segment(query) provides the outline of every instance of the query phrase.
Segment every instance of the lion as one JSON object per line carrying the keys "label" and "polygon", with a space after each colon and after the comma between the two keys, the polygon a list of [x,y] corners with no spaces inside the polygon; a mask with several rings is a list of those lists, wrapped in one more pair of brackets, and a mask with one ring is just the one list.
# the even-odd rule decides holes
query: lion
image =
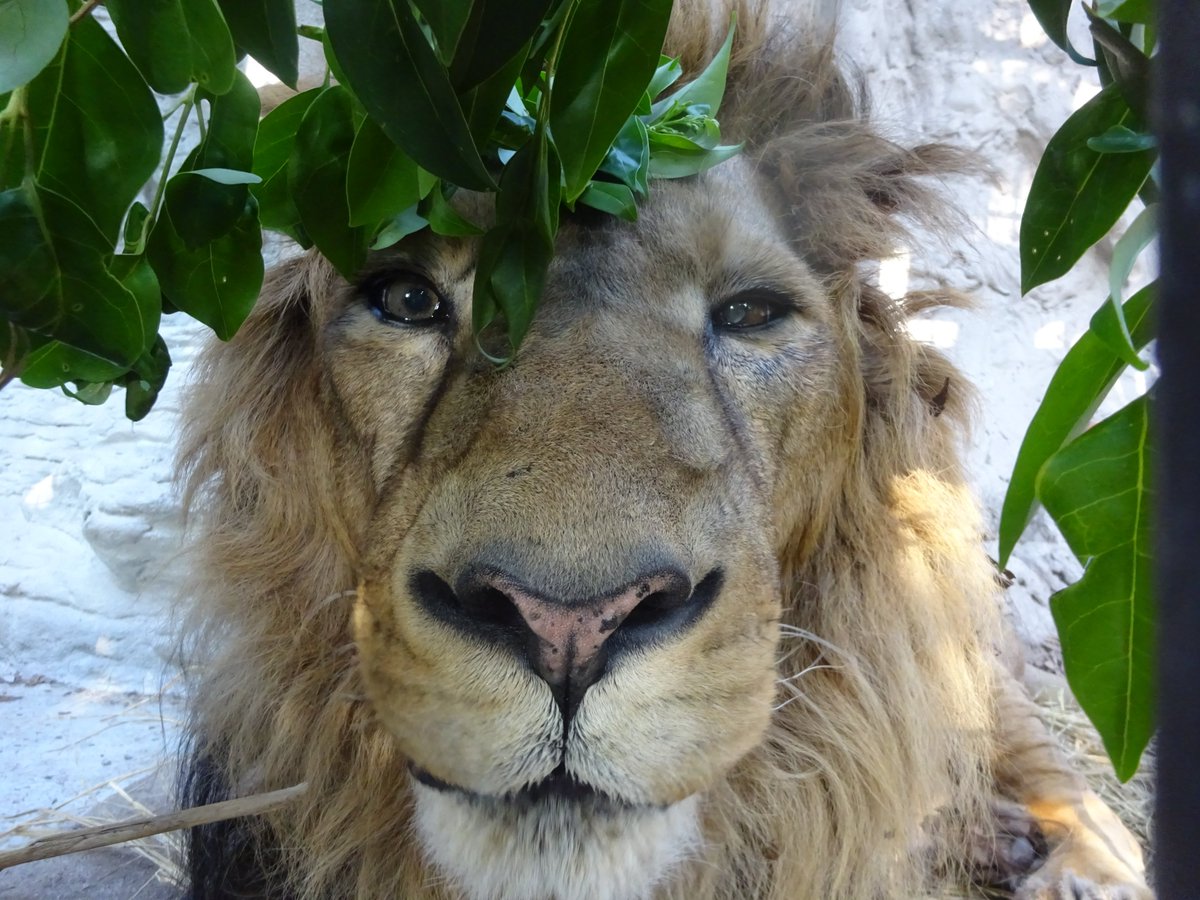
{"label": "lion", "polygon": [[[728,138],[746,143],[743,154],[698,176],[656,184],[636,223],[566,212],[540,310],[512,365],[495,367],[477,347],[469,315],[477,239],[419,234],[374,255],[351,282],[314,252],[279,266],[238,336],[208,349],[186,413],[181,453],[199,556],[187,645],[194,678],[184,803],[193,805],[307,782],[303,798],[271,814],[195,828],[188,839],[192,897],[290,898],[872,900],[923,896],[969,880],[1005,884],[1025,898],[1149,898],[1138,846],[1070,769],[1043,728],[1008,656],[995,579],[959,456],[971,400],[968,386],[941,354],[907,335],[906,316],[958,298],[948,289],[889,299],[872,281],[872,264],[943,218],[935,180],[972,164],[943,146],[898,147],[872,129],[853,84],[840,74],[828,37],[743,0],[721,124]],[[678,1],[666,49],[695,74],[722,43],[730,5]],[[460,194],[463,211],[481,221],[490,216],[488,198]]]}

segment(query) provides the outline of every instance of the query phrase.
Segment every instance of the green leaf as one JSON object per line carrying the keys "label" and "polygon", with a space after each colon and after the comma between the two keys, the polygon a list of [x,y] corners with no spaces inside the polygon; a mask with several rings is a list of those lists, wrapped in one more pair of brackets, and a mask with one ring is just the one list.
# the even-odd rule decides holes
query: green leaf
{"label": "green leaf", "polygon": [[180,238],[168,208],[163,209],[152,233],[147,252],[164,294],[175,307],[209,326],[222,341],[231,339],[252,308],[261,287],[264,272],[261,251],[261,230],[255,200],[248,196],[242,216],[227,233],[200,248],[190,249]]}
{"label": "green leaf", "polygon": [[150,336],[150,344],[156,338],[161,318],[161,289],[156,275],[147,256],[143,254],[119,254],[112,257],[109,270],[137,300],[139,309],[143,311],[143,331]]}
{"label": "green leaf", "polygon": [[592,181],[580,196],[579,202],[632,222],[637,220],[637,207],[633,193],[627,185]]}
{"label": "green leaf", "polygon": [[526,60],[526,52],[523,48],[500,70],[461,96],[462,105],[470,131],[477,146],[486,146],[498,124],[521,68]]}
{"label": "green leaf", "polygon": [[132,421],[139,421],[147,415],[156,401],[166,380],[172,363],[168,348],[160,335],[150,350],[135,362],[134,371],[121,380],[126,389],[125,402],[126,417]]}
{"label": "green leaf", "polygon": [[[532,135],[536,125],[535,121],[532,117],[521,115],[507,109],[500,114],[490,138],[502,148],[514,151],[528,141]],[[498,154],[503,162],[505,158],[502,154]]]}
{"label": "green leaf", "polygon": [[1133,123],[1133,116],[1116,87],[1111,85],[1069,117],[1049,143],[1036,172],[1021,223],[1020,246],[1023,294],[1066,273],[1090,246],[1106,234],[1131,201],[1146,178],[1154,161],[1154,153],[1101,154],[1087,147],[1088,139],[1114,126]]}
{"label": "green leaf", "polygon": [[[1085,427],[1126,366],[1105,342],[1092,330],[1084,333],[1068,352],[1056,370],[1022,441],[1004,500],[999,527],[999,559],[1001,567],[1006,564],[1015,545],[1034,513],[1036,501],[1036,477],[1045,461]],[[1124,314],[1136,347],[1143,347],[1154,337],[1152,303],[1154,288],[1152,284],[1137,293],[1124,304]],[[1111,307],[1106,303],[1093,321],[1093,330],[1102,316],[1111,314]]]}
{"label": "green leaf", "polygon": [[417,22],[407,0],[344,0],[325,9],[327,33],[350,85],[368,113],[380,125],[386,134],[423,168],[458,185],[475,190],[490,190],[495,187],[473,142],[468,125],[449,78]]}
{"label": "green leaf", "polygon": [[106,4],[123,47],[147,81],[156,91],[166,94],[179,93],[194,81],[217,96],[226,92],[233,84],[236,61],[234,43],[222,12],[214,0],[107,0]]}
{"label": "green leaf", "polygon": [[[27,386],[38,388],[54,388],[72,382],[89,386],[89,390],[68,393],[84,402],[102,402],[109,394],[100,387],[106,382],[124,383],[139,376],[123,365],[118,365],[64,343],[31,335],[31,348],[20,377]],[[147,332],[158,328],[159,286],[153,271],[143,256],[116,256],[110,271],[136,298],[145,315]],[[165,354],[165,345],[160,335],[156,336],[153,347],[132,364],[135,370],[141,368],[144,360],[160,346]]]}
{"label": "green leaf", "polygon": [[56,56],[68,29],[68,12],[66,3],[61,0],[0,0],[0,95],[29,83]]}
{"label": "green leaf", "polygon": [[127,209],[159,164],[163,146],[162,120],[157,104],[138,71],[98,22],[89,17],[73,26],[60,56],[28,86],[28,111],[33,124],[38,184],[68,199],[91,217],[110,243],[115,243]]}
{"label": "green leaf", "polygon": [[717,116],[724,94],[729,60],[736,26],[732,24],[721,48],[701,73],[694,79],[686,84],[682,88],[653,106],[651,112],[650,124],[668,116],[672,107],[685,107],[691,105],[702,105],[708,107],[708,115]]}
{"label": "green leaf", "polygon": [[653,178],[677,178],[691,176],[714,166],[738,154],[742,148],[742,144],[718,146],[710,150],[691,151],[679,149],[664,148],[658,151],[652,149],[649,164],[649,175]]}
{"label": "green leaf", "polygon": [[248,185],[261,183],[262,179],[253,173],[226,168],[202,168],[188,171],[186,174],[201,176],[217,183],[227,185]]}
{"label": "green leaf", "polygon": [[1068,444],[1047,462],[1038,480],[1038,495],[1075,553],[1086,564],[1082,580],[1051,597],[1051,608],[1060,636],[1067,679],[1077,699],[1098,730],[1119,777],[1125,782],[1133,775],[1154,728],[1155,613],[1152,580],[1151,518],[1152,494],[1148,432],[1148,398],[1143,396]]}
{"label": "green leaf", "polygon": [[294,0],[218,0],[236,44],[289,86],[296,89],[298,77],[298,43]]}
{"label": "green leaf", "polygon": [[646,92],[652,101],[682,76],[682,67],[678,59],[660,55],[659,65],[647,88]]}
{"label": "green leaf", "polygon": [[[1093,317],[1092,330],[1126,363],[1144,372],[1149,366],[1139,357],[1123,313],[1122,298],[1124,286],[1140,253],[1153,241],[1157,233],[1156,205],[1150,205],[1142,210],[1127,230],[1118,240],[1114,248],[1109,274],[1110,293],[1109,297],[1110,315]],[[1105,321],[1117,326],[1110,332],[1102,329]]]}
{"label": "green leaf", "polygon": [[127,368],[58,341],[50,340],[33,335],[33,347],[26,357],[20,373],[21,381],[29,387],[43,389],[59,387],[72,381],[79,382],[100,383],[117,379],[126,372]]}
{"label": "green leaf", "polygon": [[1046,33],[1055,44],[1066,52],[1075,63],[1083,65],[1094,65],[1095,61],[1080,55],[1072,46],[1067,35],[1067,24],[1073,0],[1029,0],[1029,7]]}
{"label": "green leaf", "polygon": [[631,189],[636,195],[644,197],[648,192],[650,152],[648,127],[641,118],[632,118],[626,122],[600,167],[600,171],[604,172],[617,178]]}
{"label": "green leaf", "polygon": [[1124,126],[1118,125],[1110,128],[1101,135],[1087,139],[1087,147],[1099,153],[1131,153],[1156,149],[1157,145],[1156,138],[1151,134],[1135,132]]}
{"label": "green leaf", "polygon": [[497,203],[497,226],[488,231],[481,240],[474,282],[473,325],[477,336],[499,316],[503,317],[507,329],[508,351],[501,357],[490,353],[490,358],[499,361],[509,360],[528,330],[541,297],[546,273],[553,255],[561,198],[561,170],[545,131],[539,130],[529,142],[519,150],[505,167]]}
{"label": "green leaf", "polygon": [[78,390],[72,391],[64,385],[62,389],[63,393],[87,405],[102,405],[110,396],[113,387],[112,383],[92,383],[79,385]]}
{"label": "green leaf", "polygon": [[54,249],[38,213],[39,206],[33,186],[27,182],[24,186],[0,192],[0,309],[6,317],[27,327],[47,328],[47,324],[67,315],[66,305],[53,296],[59,274]]}
{"label": "green leaf", "polygon": [[483,234],[483,229],[468,220],[450,205],[440,188],[429,193],[426,203],[421,204],[420,212],[435,233],[446,236],[459,237],[473,236]]}
{"label": "green leaf", "polygon": [[463,30],[451,68],[451,79],[454,86],[460,93],[480,84],[508,65],[514,57],[522,54],[522,50],[536,33],[552,4],[552,0],[534,0],[530,2],[514,3],[509,0],[474,0],[469,18]]}
{"label": "green leaf", "polygon": [[381,229],[370,249],[375,250],[385,249],[392,246],[408,236],[423,229],[429,225],[428,221],[418,213],[416,204],[398,214]]}
{"label": "green leaf", "polygon": [[135,201],[128,213],[123,229],[123,242],[127,248],[140,246],[146,221],[149,217],[149,211],[146,206],[139,201]]}
{"label": "green leaf", "polygon": [[716,120],[705,114],[688,113],[679,117],[651,125],[649,131],[652,155],[660,148],[691,150],[712,150],[720,143],[720,130]]}
{"label": "green leaf", "polygon": [[1154,9],[1151,0],[1096,0],[1097,12],[1102,18],[1137,24],[1150,24],[1154,17]]}
{"label": "green leaf", "polygon": [[7,380],[18,376],[23,370],[29,350],[30,333],[8,321],[0,321],[0,376]]}
{"label": "green leaf", "polygon": [[472,0],[412,0],[426,22],[435,40],[439,58],[445,66],[450,67],[472,7]]}
{"label": "green leaf", "polygon": [[310,106],[300,125],[288,167],[288,185],[305,231],[320,250],[345,277],[352,277],[364,261],[369,237],[367,228],[351,226],[346,183],[348,161],[352,151],[356,130],[350,94],[343,86],[334,86],[323,91]]}
{"label": "green leaf", "polygon": [[[247,78],[239,70],[231,88],[223,96],[213,97],[205,92],[200,96],[210,104],[211,111],[204,139],[184,162],[179,173],[169,180],[166,191],[166,207],[170,212],[177,232],[189,249],[199,248],[230,230],[242,218],[248,194],[247,170],[252,167],[260,104],[257,93]],[[192,174],[198,169],[219,173],[217,178]],[[239,176],[231,180],[224,174],[231,171]]]}
{"label": "green leaf", "polygon": [[565,36],[554,81],[550,112],[550,126],[564,174],[564,199],[570,204],[582,193],[635,108],[657,70],[672,3],[668,0],[580,0]]}
{"label": "green leaf", "polygon": [[263,227],[288,232],[300,223],[300,217],[288,189],[287,171],[297,132],[306,113],[323,89],[316,88],[291,97],[262,119],[254,146],[252,170],[263,181],[250,189],[260,205],[260,220]]}
{"label": "green leaf", "polygon": [[47,189],[27,186],[0,193],[0,312],[17,325],[72,346],[125,368],[144,351],[157,331],[159,309],[156,296],[150,308],[107,270],[113,247],[86,214],[69,200]]}
{"label": "green leaf", "polygon": [[374,225],[390,218],[417,203],[422,197],[417,164],[403,153],[371,118],[366,118],[359,126],[347,163],[346,188],[350,225]]}
{"label": "green leaf", "polygon": [[230,90],[221,96],[214,96],[205,90],[198,93],[198,100],[209,102],[211,110],[204,139],[193,154],[192,162],[196,168],[228,168],[246,172],[252,168],[261,110],[261,102],[255,88],[244,74],[237,70]]}
{"label": "green leaf", "polygon": [[349,84],[348,80],[335,52],[331,42],[327,31],[323,31],[321,41],[327,66],[334,80],[339,84]]}
{"label": "green leaf", "polygon": [[1129,107],[1140,120],[1147,121],[1149,117],[1150,71],[1151,66],[1149,58],[1120,31],[1103,19],[1097,16],[1085,5],[1093,40],[1100,50],[1104,65]]}

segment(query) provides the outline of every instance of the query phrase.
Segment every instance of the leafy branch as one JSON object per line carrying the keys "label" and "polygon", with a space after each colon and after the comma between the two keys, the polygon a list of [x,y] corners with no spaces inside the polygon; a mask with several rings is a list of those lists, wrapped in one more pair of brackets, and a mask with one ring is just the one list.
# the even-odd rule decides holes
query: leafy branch
{"label": "leafy branch", "polygon": [[1061,361],[1022,442],[1003,506],[999,532],[1000,564],[1004,565],[1040,503],[1046,508],[1085,569],[1081,579],[1051,597],[1051,609],[1060,637],[1068,683],[1101,735],[1116,772],[1124,781],[1133,776],[1154,729],[1155,606],[1148,562],[1152,554],[1149,524],[1153,499],[1151,396],[1142,396],[1105,420],[1093,424],[1095,412],[1127,367],[1148,368],[1140,353],[1153,338],[1155,283],[1124,300],[1123,293],[1135,261],[1156,235],[1154,170],[1157,142],[1145,125],[1151,58],[1156,40],[1151,0],[1103,0],[1083,7],[1093,38],[1094,58],[1083,57],[1071,44],[1066,32],[1073,0],[1030,0],[1031,8],[1054,43],[1078,63],[1098,68],[1102,90],[1068,119],[1050,141],[1035,174],[1021,224],[1020,241],[1022,294],[1069,272],[1092,245],[1110,233],[1123,214],[1141,197],[1148,204],[1115,243],[1108,292],[1086,331]]}
{"label": "leafy branch", "polygon": [[[320,252],[351,279],[372,250],[384,250],[420,229],[480,240],[473,322],[497,363],[511,359],[533,319],[553,252],[561,208],[585,205],[632,221],[654,178],[690,176],[733,155],[740,148],[721,145],[717,115],[730,46],[690,85],[666,97],[681,74],[679,63],[659,55],[672,3],[662,0],[325,0],[326,28],[297,27],[292,0],[170,0],[147,7],[132,0],[106,0],[117,38],[93,20],[91,0],[12,0],[0,5],[0,42],[0,234],[0,385],[17,376],[34,387],[58,387],[85,403],[102,403],[116,386],[125,388],[126,414],[135,420],[148,413],[170,370],[170,353],[158,332],[162,314],[184,313],[208,325],[223,340],[231,339],[257,299],[263,276],[262,231],[275,229]],[[297,87],[299,36],[321,42],[330,75],[323,86],[298,93],[260,120],[260,100],[235,63],[244,50],[289,85]],[[495,193],[495,224],[486,230],[463,218],[453,200],[460,190]],[[163,120],[156,95],[182,95],[165,160]],[[199,143],[175,169],[175,156],[194,113],[201,133]],[[156,178],[149,208],[135,199]]]}

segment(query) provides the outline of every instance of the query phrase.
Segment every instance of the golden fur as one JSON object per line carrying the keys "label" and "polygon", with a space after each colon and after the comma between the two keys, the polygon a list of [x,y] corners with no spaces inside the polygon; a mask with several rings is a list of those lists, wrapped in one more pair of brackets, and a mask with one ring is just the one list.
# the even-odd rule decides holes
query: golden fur
{"label": "golden fur", "polygon": [[[1000,645],[993,574],[957,455],[970,394],[944,357],[907,337],[905,315],[955,298],[950,293],[916,294],[895,303],[870,284],[870,265],[906,241],[905,222],[939,220],[927,179],[967,164],[942,147],[901,148],[873,133],[823,39],[753,3],[738,3],[738,42],[722,124],[727,137],[748,142],[745,155],[698,178],[656,184],[638,225],[565,221],[543,308],[517,362],[501,373],[478,358],[467,321],[449,334],[392,329],[369,315],[358,290],[315,254],[279,267],[237,338],[208,351],[189,407],[182,454],[200,554],[186,651],[195,668],[191,801],[309,782],[307,797],[277,814],[193,837],[197,898],[239,889],[295,898],[483,897],[904,898],[965,875],[976,833],[995,841],[994,800],[1050,803],[1032,817],[1045,825],[1081,808],[1085,797],[1027,715],[1027,700],[992,648]],[[683,636],[626,658],[587,693],[566,735],[547,688],[505,652],[453,632],[418,609],[404,579],[415,566],[450,572],[459,556],[494,553],[497,540],[564,596],[588,592],[631,559],[643,539],[664,542],[698,574],[718,559],[726,578],[715,605]],[[801,311],[766,337],[699,347],[711,302],[765,280],[788,289]],[[473,242],[420,236],[368,263],[369,274],[416,267],[461,311],[469,310]],[[1069,868],[1118,887],[1100,897],[1144,897],[1134,859],[1123,870],[1063,832],[1032,896],[1056,898]],[[557,801],[515,812],[496,799],[537,781],[559,763],[562,749],[573,777],[628,805],[617,812]],[[726,6],[680,1],[667,47],[693,73],[713,54],[728,25]],[[470,797],[415,786],[409,766],[469,791]]]}

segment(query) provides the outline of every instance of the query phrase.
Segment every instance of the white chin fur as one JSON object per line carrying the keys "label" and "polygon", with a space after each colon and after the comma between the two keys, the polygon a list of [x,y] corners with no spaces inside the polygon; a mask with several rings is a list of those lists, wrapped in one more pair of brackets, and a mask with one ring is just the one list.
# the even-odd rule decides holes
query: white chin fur
{"label": "white chin fur", "polygon": [[418,784],[416,788],[416,824],[427,858],[471,900],[646,900],[680,863],[695,853],[701,844],[695,796],[664,809],[597,809],[587,801],[545,799],[528,806],[508,806]]}

